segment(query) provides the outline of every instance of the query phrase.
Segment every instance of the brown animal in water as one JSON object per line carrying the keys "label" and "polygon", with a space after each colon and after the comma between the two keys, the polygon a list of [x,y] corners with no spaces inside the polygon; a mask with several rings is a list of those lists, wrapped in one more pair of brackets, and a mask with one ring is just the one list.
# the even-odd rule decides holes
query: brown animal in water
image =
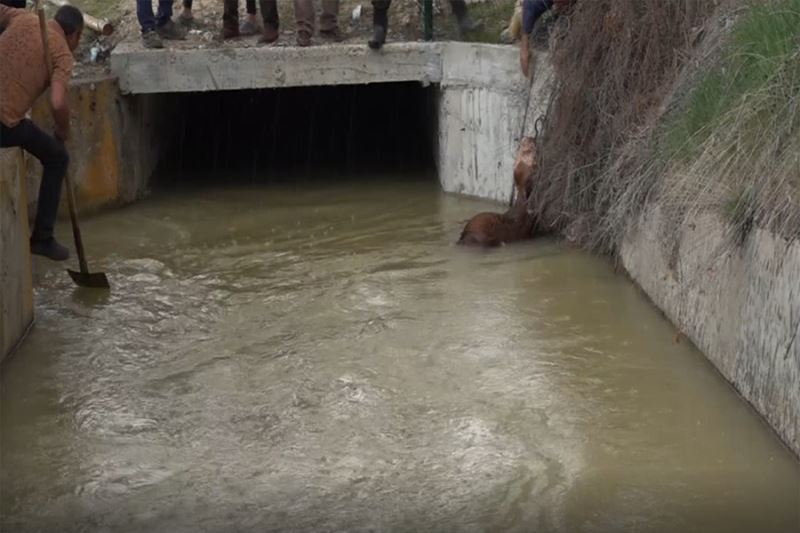
{"label": "brown animal in water", "polygon": [[503,244],[527,239],[532,237],[536,220],[528,210],[528,200],[531,194],[533,185],[532,180],[534,168],[535,146],[533,139],[529,137],[524,137],[521,143],[514,169],[515,197],[513,204],[507,212],[502,214],[488,212],[480,213],[468,221],[457,244],[490,247],[499,246]]}

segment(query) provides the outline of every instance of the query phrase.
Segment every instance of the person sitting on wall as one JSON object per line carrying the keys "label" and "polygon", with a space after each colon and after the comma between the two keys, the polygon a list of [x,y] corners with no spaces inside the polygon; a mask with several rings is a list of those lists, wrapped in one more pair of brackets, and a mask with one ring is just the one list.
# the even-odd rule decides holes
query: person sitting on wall
{"label": "person sitting on wall", "polygon": [[145,48],[153,48],[151,49],[163,48],[163,44],[162,39],[171,40],[181,40],[185,39],[185,32],[172,21],[173,9],[173,0],[158,0],[158,10],[155,15],[153,11],[152,0],[136,0],[137,6],[137,16],[141,29],[143,44]]}
{"label": "person sitting on wall", "polygon": [[[58,261],[69,259],[69,250],[55,240],[53,233],[60,198],[62,181],[67,170],[69,158],[64,142],[69,138],[70,116],[68,101],[68,85],[74,62],[72,52],[78,47],[84,24],[83,15],[77,8],[67,5],[58,9],[54,20],[46,23],[53,68],[52,78],[48,74],[38,16],[28,11],[0,5],[0,26],[7,27],[0,37],[0,140],[0,147],[21,147],[42,162],[43,172],[38,198],[36,218],[30,241],[31,252]],[[55,124],[55,136],[48,135],[25,116],[37,98],[50,86],[50,105]]]}
{"label": "person sitting on wall", "polygon": [[[372,0],[373,12],[373,38],[368,41],[369,47],[373,49],[380,49],[385,43],[388,30],[388,10],[391,4],[391,0]],[[478,30],[481,26],[481,23],[476,23],[470,18],[465,0],[450,0],[452,10],[457,22],[459,30],[462,34]]]}
{"label": "person sitting on wall", "polygon": [[523,0],[522,13],[522,35],[520,43],[520,61],[523,74],[528,78],[530,75],[530,63],[531,59],[530,36],[537,21],[548,11],[552,10],[557,14],[562,14],[566,12],[575,0]]}

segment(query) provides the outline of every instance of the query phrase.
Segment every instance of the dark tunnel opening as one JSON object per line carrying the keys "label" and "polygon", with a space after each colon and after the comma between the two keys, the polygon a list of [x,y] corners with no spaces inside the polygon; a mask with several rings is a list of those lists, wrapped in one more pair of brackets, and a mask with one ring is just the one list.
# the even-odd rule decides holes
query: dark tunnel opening
{"label": "dark tunnel opening", "polygon": [[170,94],[168,103],[173,122],[164,158],[157,173],[159,184],[216,183],[269,183],[307,179],[356,178],[379,174],[434,177],[437,129],[435,87],[423,87],[418,83],[387,83],[378,84]]}

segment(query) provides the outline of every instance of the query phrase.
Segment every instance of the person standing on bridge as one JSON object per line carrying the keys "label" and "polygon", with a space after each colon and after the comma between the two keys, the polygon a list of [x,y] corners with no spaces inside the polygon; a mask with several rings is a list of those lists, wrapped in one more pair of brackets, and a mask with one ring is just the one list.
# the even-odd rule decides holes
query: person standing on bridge
{"label": "person standing on bridge", "polygon": [[[68,86],[74,63],[72,52],[78,47],[84,24],[83,15],[77,8],[67,5],[58,9],[54,20],[47,23],[49,50],[53,65],[52,78],[48,74],[38,16],[25,10],[0,5],[0,26],[7,28],[0,36],[0,129],[0,147],[20,147],[35,156],[44,167],[39,191],[36,218],[30,241],[31,252],[55,260],[66,260],[69,256],[68,249],[57,242],[53,235],[63,180],[68,167],[69,157],[64,143],[70,136],[70,115],[68,101]],[[50,105],[55,124],[55,136],[48,135],[26,116],[36,99],[50,86]]]}
{"label": "person standing on bridge", "polygon": [[[380,49],[385,43],[388,30],[388,11],[391,5],[391,0],[372,0],[373,12],[373,38],[368,41],[369,47],[373,49]],[[481,28],[481,23],[476,23],[470,18],[465,0],[450,0],[452,11],[456,19],[459,31],[463,34],[469,32],[476,31]]]}
{"label": "person standing on bridge", "polygon": [[[240,26],[239,21],[239,0],[224,0],[223,5],[223,26],[222,35],[223,39],[230,39],[238,37],[241,35],[253,35],[260,31],[265,31],[267,27],[276,27],[278,18],[277,5],[275,1],[267,0],[259,0],[263,22],[263,30],[259,25],[256,15],[256,0],[246,0],[246,6],[247,18],[244,23]],[[277,31],[273,40],[277,39]]]}
{"label": "person standing on bridge", "polygon": [[163,44],[162,39],[173,40],[181,40],[185,39],[185,32],[172,21],[173,9],[173,0],[158,0],[158,11],[154,15],[152,3],[152,0],[136,0],[137,6],[137,17],[141,28],[143,44],[145,48],[163,48]]}
{"label": "person standing on bridge", "polygon": [[[315,12],[313,0],[294,0],[294,6],[297,29],[296,42],[298,46],[306,47],[311,45],[315,27]],[[320,19],[319,34],[323,39],[338,42],[343,39],[338,24],[339,0],[321,0],[322,13]],[[277,0],[259,0],[264,21],[264,27],[262,36],[259,40],[260,43],[273,43],[279,38],[279,17],[277,5]],[[228,2],[234,2],[238,0],[225,0],[227,9]]]}

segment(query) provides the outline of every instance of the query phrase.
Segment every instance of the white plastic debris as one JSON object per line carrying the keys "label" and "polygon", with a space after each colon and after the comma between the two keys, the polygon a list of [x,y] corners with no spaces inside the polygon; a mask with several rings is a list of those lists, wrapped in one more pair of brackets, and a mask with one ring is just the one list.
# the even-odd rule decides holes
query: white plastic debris
{"label": "white plastic debris", "polygon": [[362,12],[362,6],[363,5],[359,4],[353,9],[351,18],[353,22],[355,22],[359,20],[361,16]]}

